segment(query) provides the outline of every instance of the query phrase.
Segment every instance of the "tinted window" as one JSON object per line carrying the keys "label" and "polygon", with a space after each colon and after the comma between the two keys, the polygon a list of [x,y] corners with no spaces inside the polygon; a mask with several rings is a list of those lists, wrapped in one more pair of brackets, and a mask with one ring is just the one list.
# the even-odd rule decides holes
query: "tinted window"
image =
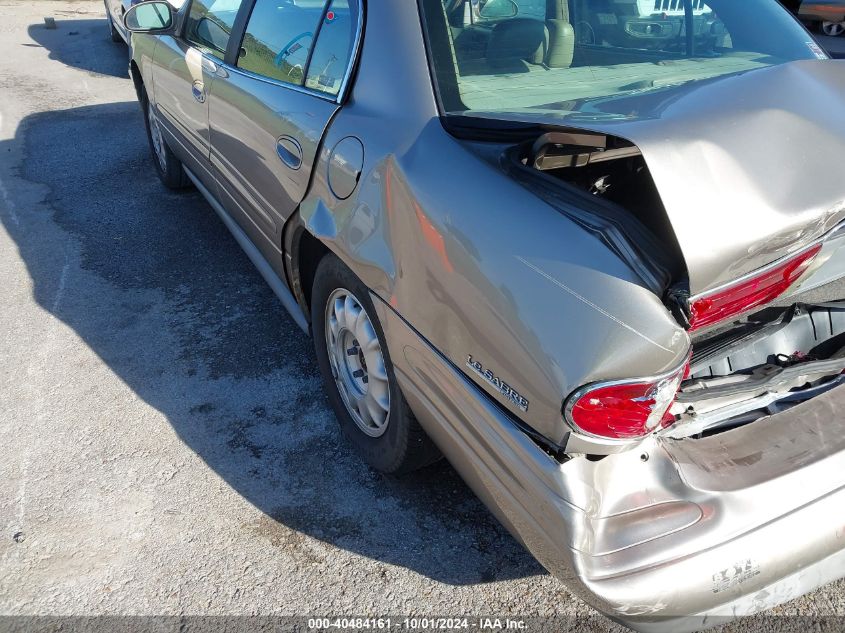
{"label": "tinted window", "polygon": [[220,59],[224,57],[236,16],[242,0],[193,0],[186,23],[185,36],[188,41]]}
{"label": "tinted window", "polygon": [[257,0],[247,26],[238,62],[240,68],[266,77],[296,85],[304,84],[306,66],[317,29],[324,7],[324,0]]}
{"label": "tinted window", "polygon": [[[451,0],[423,0],[425,23],[429,36],[431,57],[444,108],[452,112],[480,111],[537,114],[631,117],[625,97],[669,89],[674,86],[758,69],[803,59],[826,59],[826,55],[779,3],[772,0],[578,0],[548,4],[544,19],[539,12],[543,4],[520,0],[469,0],[457,3]],[[477,19],[490,14],[498,17],[487,21]]]}
{"label": "tinted window", "polygon": [[354,37],[357,29],[358,15],[358,6],[356,0],[332,0],[327,10],[325,19],[320,30],[309,68],[306,84],[308,88],[336,96],[339,92],[353,53]]}

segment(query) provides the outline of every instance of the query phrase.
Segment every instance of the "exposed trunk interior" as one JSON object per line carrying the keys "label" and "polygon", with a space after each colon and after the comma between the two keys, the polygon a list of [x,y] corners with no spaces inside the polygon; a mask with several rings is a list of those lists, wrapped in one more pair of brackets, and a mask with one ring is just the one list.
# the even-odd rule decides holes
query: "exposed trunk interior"
{"label": "exposed trunk interior", "polygon": [[690,377],[683,383],[672,411],[678,416],[678,421],[665,432],[669,437],[678,438],[708,435],[754,422],[817,396],[845,382],[845,300],[821,304],[795,304],[786,308],[768,308],[727,329],[693,341],[693,355]]}
{"label": "exposed trunk interior", "polygon": [[687,272],[683,255],[653,179],[639,149],[628,141],[616,137],[586,132],[555,131],[542,134],[533,143],[519,146],[505,156],[515,176],[529,180],[533,190],[543,195],[542,182],[552,191],[551,201],[559,203],[561,209],[579,221],[582,214],[590,217],[585,222],[598,231],[605,242],[639,272],[649,286],[675,312],[671,297],[674,289],[687,287]]}
{"label": "exposed trunk interior", "polygon": [[543,134],[533,145],[526,159],[533,167],[591,194],[625,209],[653,233],[674,263],[673,274],[680,275],[683,271],[683,258],[669,220],[656,187],[641,152],[637,147],[622,139],[603,135],[556,133]]}

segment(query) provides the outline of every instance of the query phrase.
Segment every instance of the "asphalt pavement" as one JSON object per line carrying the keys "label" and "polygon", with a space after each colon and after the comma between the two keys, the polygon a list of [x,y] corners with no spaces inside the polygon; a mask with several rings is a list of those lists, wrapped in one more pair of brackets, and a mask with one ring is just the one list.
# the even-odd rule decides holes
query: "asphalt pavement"
{"label": "asphalt pavement", "polygon": [[[126,47],[109,42],[101,1],[8,2],[0,2],[0,481],[0,615],[439,615],[557,616],[598,631],[614,628],[552,578],[491,516],[445,462],[400,479],[379,476],[362,464],[346,445],[324,398],[310,342],[295,326],[212,211],[196,192],[170,193],[157,182],[150,160],[141,114],[128,78]],[[845,616],[845,583],[839,582],[776,609],[776,615]],[[777,629],[777,619],[761,616],[728,627],[732,630]],[[45,29],[43,17],[56,17],[58,29]]]}
{"label": "asphalt pavement", "polygon": [[817,40],[826,51],[834,58],[845,58],[845,36],[831,37],[816,33],[815,36]]}

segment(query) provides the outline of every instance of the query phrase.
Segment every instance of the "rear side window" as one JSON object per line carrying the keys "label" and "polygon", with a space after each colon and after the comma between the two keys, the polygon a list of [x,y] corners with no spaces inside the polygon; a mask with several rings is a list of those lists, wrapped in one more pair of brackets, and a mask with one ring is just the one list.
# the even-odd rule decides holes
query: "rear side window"
{"label": "rear side window", "polygon": [[223,60],[232,29],[242,0],[193,0],[185,26],[185,38],[191,43],[212,55]]}
{"label": "rear side window", "polygon": [[339,94],[352,57],[359,18],[358,0],[283,0],[257,0],[247,25],[237,64],[239,68],[261,76],[335,96]]}
{"label": "rear side window", "polygon": [[358,5],[356,0],[332,0],[329,5],[322,24],[307,73],[306,87],[334,96],[338,95],[352,57],[358,21]]}
{"label": "rear side window", "polygon": [[299,0],[295,3],[288,0],[257,0],[247,25],[238,60],[238,67],[265,77],[299,86],[304,84],[306,68],[324,8],[324,0]]}
{"label": "rear side window", "polygon": [[656,100],[679,85],[743,73],[803,59],[824,59],[828,57],[799,24],[776,0],[559,0],[545,4],[527,0],[422,0],[430,54],[443,107],[448,113],[495,112],[523,115],[625,119],[638,116],[630,100],[652,92]]}

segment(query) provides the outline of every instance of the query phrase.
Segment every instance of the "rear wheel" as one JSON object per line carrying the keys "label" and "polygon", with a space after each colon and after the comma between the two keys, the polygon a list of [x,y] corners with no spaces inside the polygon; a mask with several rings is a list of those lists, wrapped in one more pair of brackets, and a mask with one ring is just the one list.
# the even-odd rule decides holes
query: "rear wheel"
{"label": "rear wheel", "polygon": [[168,145],[162,131],[158,115],[149,100],[145,90],[142,94],[142,106],[145,117],[145,123],[154,165],[161,181],[169,188],[176,190],[184,188],[190,185],[190,181],[186,175],[181,162],[174,154]]}
{"label": "rear wheel", "polygon": [[330,401],[344,433],[359,453],[373,468],[386,473],[408,472],[432,463],[440,457],[440,453],[414,417],[398,386],[382,330],[367,288],[335,255],[327,255],[318,265],[312,292],[313,333],[316,353]]}

